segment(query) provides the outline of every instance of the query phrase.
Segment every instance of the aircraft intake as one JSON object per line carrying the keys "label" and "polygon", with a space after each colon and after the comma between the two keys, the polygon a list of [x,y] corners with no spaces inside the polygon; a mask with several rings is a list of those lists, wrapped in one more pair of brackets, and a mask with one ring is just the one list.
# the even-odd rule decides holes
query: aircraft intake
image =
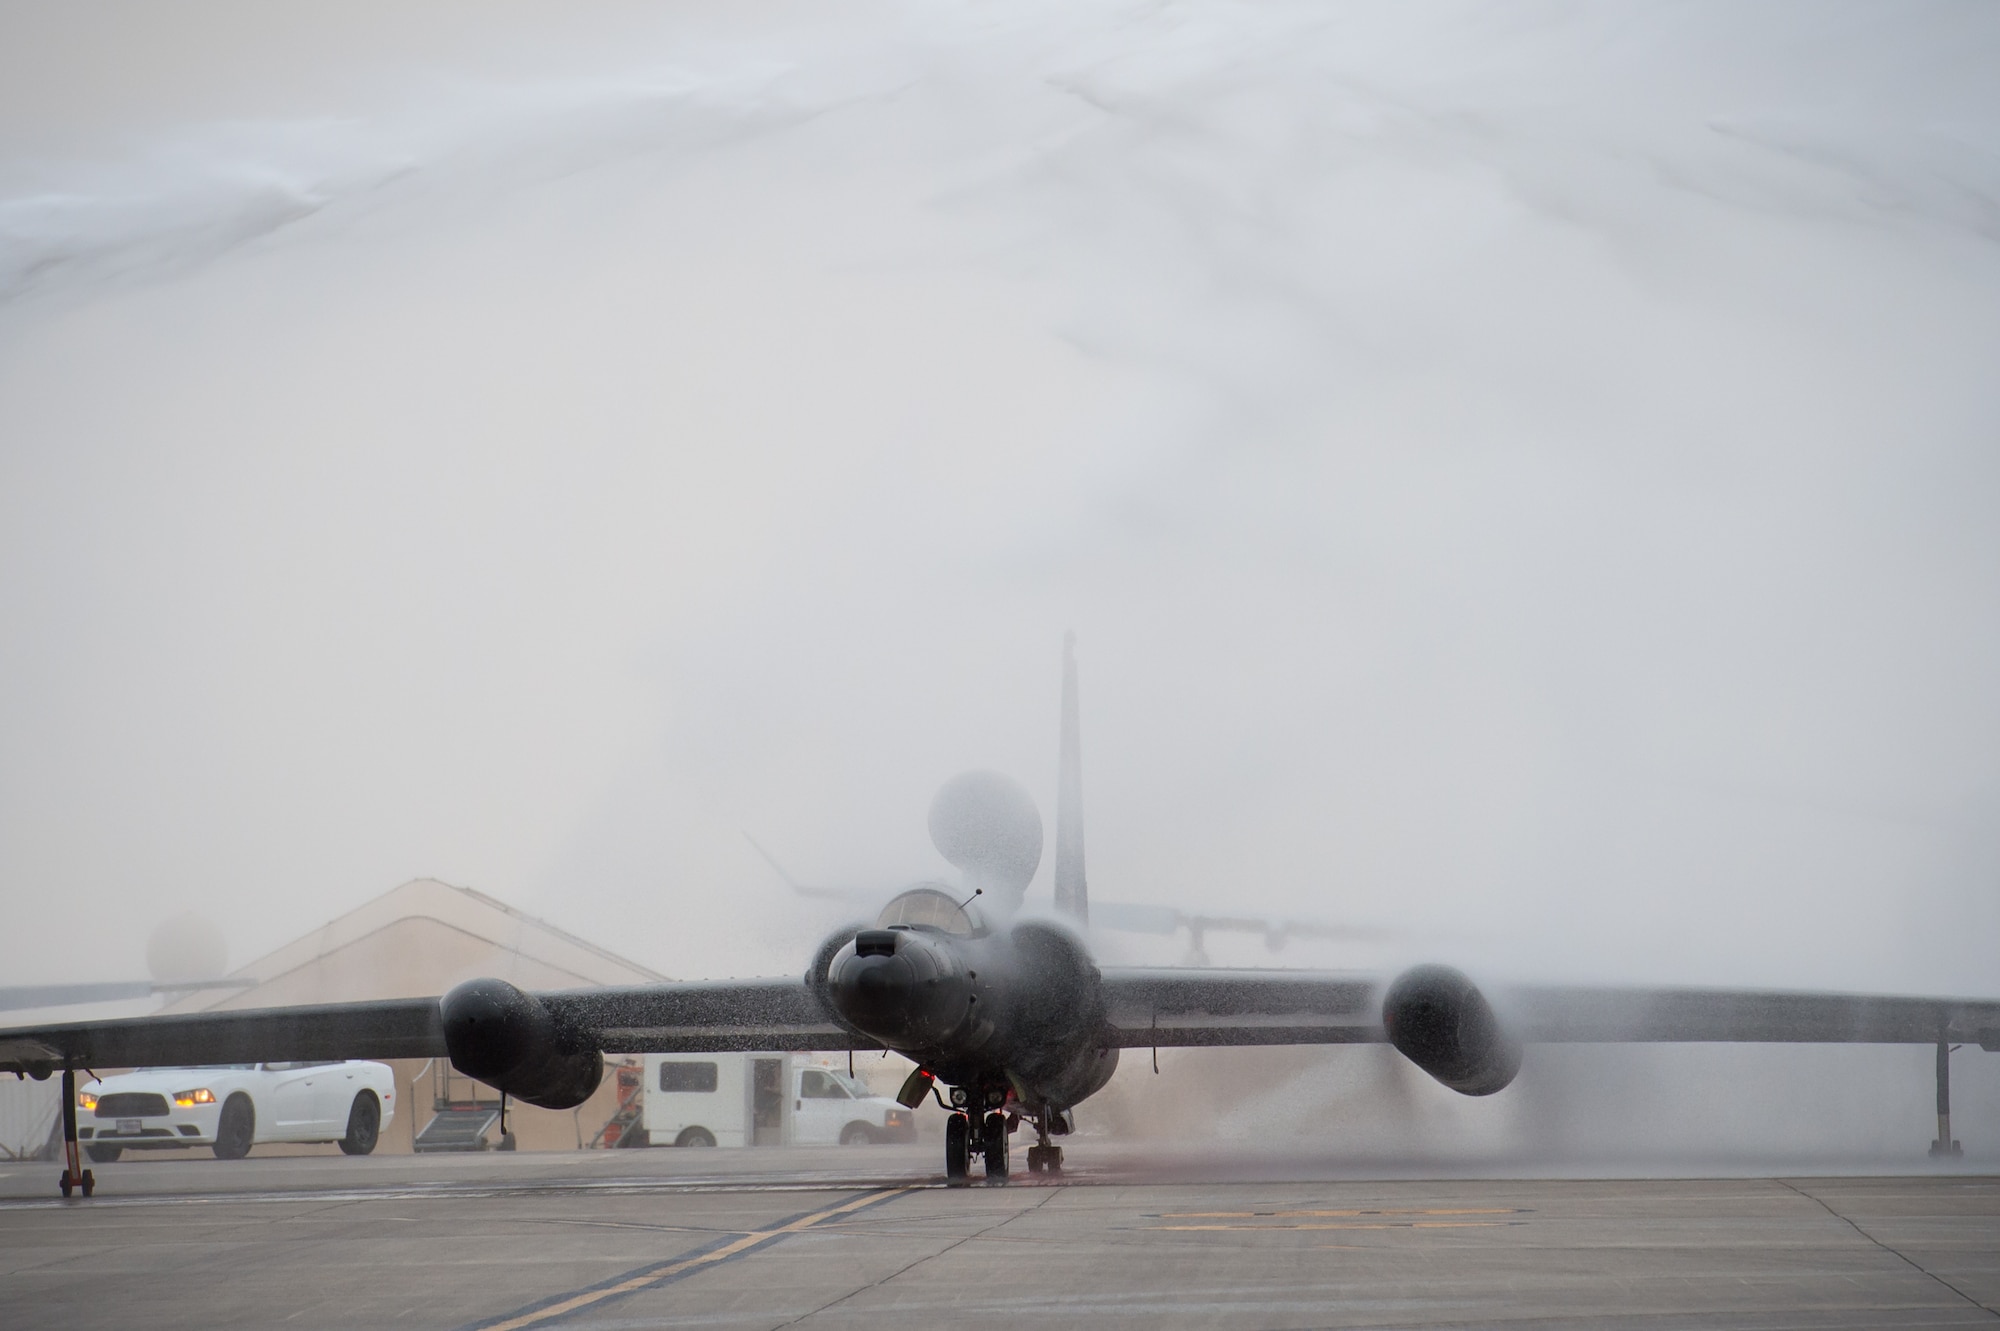
{"label": "aircraft intake", "polygon": [[1505,1033],[1491,1005],[1468,977],[1453,968],[1426,964],[1407,971],[1390,986],[1383,1004],[1383,1024],[1394,1047],[1443,1085],[1469,1096],[1487,1096],[1505,1088],[1519,1072],[1521,1046]]}
{"label": "aircraft intake", "polygon": [[526,1103],[548,1109],[571,1109],[583,1103],[596,1089],[603,1075],[602,1054],[573,1033],[561,1032],[545,1006],[536,998],[503,981],[488,978],[466,981],[439,1000],[446,1045],[453,1068]]}
{"label": "aircraft intake", "polygon": [[857,1030],[895,1049],[912,1050],[934,1047],[964,1024],[970,1012],[971,986],[962,964],[952,950],[911,929],[864,929],[836,953],[828,970],[826,996],[840,1018]]}

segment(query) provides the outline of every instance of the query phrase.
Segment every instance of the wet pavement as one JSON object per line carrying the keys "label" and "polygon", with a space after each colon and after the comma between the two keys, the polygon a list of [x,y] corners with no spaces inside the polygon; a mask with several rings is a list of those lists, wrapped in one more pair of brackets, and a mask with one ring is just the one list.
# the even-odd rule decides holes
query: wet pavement
{"label": "wet pavement", "polygon": [[664,1326],[929,1328],[972,1324],[1281,1327],[1919,1327],[2000,1325],[2000,1177],[1979,1173],[1831,1178],[1420,1178],[1420,1169],[1256,1157],[1118,1149],[1072,1146],[1070,1175],[948,1190],[934,1172],[934,1146],[212,1161],[187,1155],[96,1166],[99,1193],[89,1201],[57,1199],[50,1165],[0,1164],[0,1327],[250,1327],[623,1328]]}

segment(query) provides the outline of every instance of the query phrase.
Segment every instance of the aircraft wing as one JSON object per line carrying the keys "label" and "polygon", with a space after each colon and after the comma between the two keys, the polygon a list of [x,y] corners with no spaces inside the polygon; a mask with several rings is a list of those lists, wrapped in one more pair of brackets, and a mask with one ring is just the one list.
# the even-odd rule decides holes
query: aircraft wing
{"label": "aircraft wing", "polygon": [[[1745,989],[1584,986],[1496,986],[1489,996],[1504,1030],[1524,1042],[1695,1042],[1966,1043],[2000,1051],[2000,1001]],[[1106,969],[1101,974],[1112,1043],[1120,1047],[1335,1043],[1383,1041],[1382,1006],[1392,977],[1298,970]]]}
{"label": "aircraft wing", "polygon": [[798,978],[671,983],[538,994],[557,1021],[594,1034],[599,1049],[606,1053],[758,1051],[834,1051],[880,1049],[880,1044],[836,1026],[815,994]]}
{"label": "aircraft wing", "polygon": [[1382,982],[1377,978],[1337,972],[1195,968],[1104,968],[1101,988],[1113,1045],[1120,1047],[1348,1043],[1380,1042],[1386,1038],[1381,1021]]}
{"label": "aircraft wing", "polygon": [[[2000,1001],[1732,989],[1658,989],[1580,986],[1523,986],[1492,991],[1494,1009],[1508,1032],[1526,1042],[1739,1042],[1974,1043],[2000,1051]],[[420,1058],[446,1055],[437,998],[382,1001],[115,1019],[0,1030],[0,1070],[42,1075],[53,1069],[217,1064],[352,1058]],[[1381,1018],[1388,977],[1299,970],[1108,968],[1102,974],[1109,1043],[1119,1047],[1366,1043],[1387,1039]],[[864,1049],[878,1046],[837,1026],[800,979],[785,978],[556,991],[536,994],[557,1024],[605,1053]]]}
{"label": "aircraft wing", "polygon": [[2000,1001],[1744,989],[1521,986],[1496,994],[1502,1019],[1525,1040],[1541,1042],[1683,1042],[1976,1043],[1989,1050],[2000,1049]]}
{"label": "aircraft wing", "polygon": [[0,1072],[46,1073],[51,1068],[221,1065],[270,1061],[310,1061],[355,1058],[422,1058],[445,1054],[437,999],[407,999],[355,1003],[122,1018],[0,1030]]}
{"label": "aircraft wing", "polygon": [[[141,1017],[0,1030],[0,1071],[44,1075],[52,1069],[214,1065],[257,1062],[441,1057],[447,1054],[437,997]],[[878,1047],[837,1027],[799,978],[784,978],[542,992],[536,995],[557,1023],[608,1053],[751,1050],[840,1050]]]}

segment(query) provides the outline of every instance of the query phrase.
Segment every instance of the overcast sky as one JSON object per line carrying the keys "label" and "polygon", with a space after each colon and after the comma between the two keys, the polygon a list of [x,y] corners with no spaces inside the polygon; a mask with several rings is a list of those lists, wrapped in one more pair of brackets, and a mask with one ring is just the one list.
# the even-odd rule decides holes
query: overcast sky
{"label": "overcast sky", "polygon": [[943,869],[923,831],[931,791],[967,766],[1013,772],[1053,809],[1061,634],[1079,634],[1091,883],[1096,897],[1393,925],[1400,950],[1525,974],[2000,993],[2000,9],[1988,4],[1312,4],[470,6],[0,5],[0,963],[9,982],[142,974],[147,932],[185,909],[215,918],[240,962],[416,875],[473,886],[673,975],[792,972],[831,917],[792,899],[741,838],[749,829],[802,878],[888,890]]}

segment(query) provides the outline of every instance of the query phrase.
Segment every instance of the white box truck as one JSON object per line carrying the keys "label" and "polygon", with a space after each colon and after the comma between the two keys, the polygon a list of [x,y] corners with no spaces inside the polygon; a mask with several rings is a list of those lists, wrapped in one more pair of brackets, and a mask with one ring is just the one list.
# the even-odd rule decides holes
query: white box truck
{"label": "white box truck", "polygon": [[774,1145],[844,1144],[915,1140],[915,1113],[886,1097],[878,1096],[843,1070],[787,1053],[717,1053],[644,1055],[644,1097],[642,1121],[651,1145],[740,1147]]}

